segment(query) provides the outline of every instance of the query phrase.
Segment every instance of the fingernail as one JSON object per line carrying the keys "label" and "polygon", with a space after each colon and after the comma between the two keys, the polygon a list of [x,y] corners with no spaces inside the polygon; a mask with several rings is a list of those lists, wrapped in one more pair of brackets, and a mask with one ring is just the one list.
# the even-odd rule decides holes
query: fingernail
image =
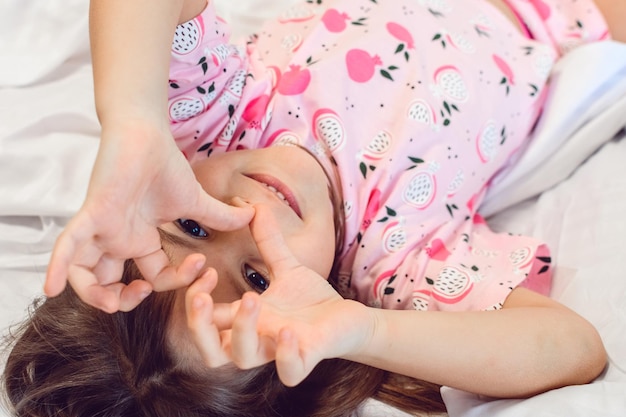
{"label": "fingernail", "polygon": [[204,308],[205,304],[205,300],[201,297],[194,297],[193,301],[192,302],[192,308],[195,310],[200,310]]}
{"label": "fingernail", "polygon": [[280,341],[281,341],[285,343],[290,343],[292,342],[294,337],[292,331],[288,328],[284,328],[280,330],[279,335]]}
{"label": "fingernail", "polygon": [[255,309],[256,305],[256,300],[252,297],[243,297],[242,302],[244,309],[248,310],[246,311],[251,311]]}
{"label": "fingernail", "polygon": [[202,259],[196,262],[194,266],[197,271],[200,271],[204,265],[206,260]]}
{"label": "fingernail", "polygon": [[141,292],[140,296],[140,300],[143,300],[149,296],[152,292],[151,290],[146,290],[142,292]]}

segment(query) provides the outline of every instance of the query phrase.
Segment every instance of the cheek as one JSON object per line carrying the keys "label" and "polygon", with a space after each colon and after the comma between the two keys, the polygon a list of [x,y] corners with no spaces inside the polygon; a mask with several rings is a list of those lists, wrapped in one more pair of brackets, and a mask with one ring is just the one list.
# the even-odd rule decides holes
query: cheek
{"label": "cheek", "polygon": [[328,278],[334,261],[335,251],[335,232],[332,223],[313,228],[311,232],[306,234],[304,238],[298,240],[295,244],[296,248],[292,249],[297,259],[304,265],[313,270],[322,276]]}

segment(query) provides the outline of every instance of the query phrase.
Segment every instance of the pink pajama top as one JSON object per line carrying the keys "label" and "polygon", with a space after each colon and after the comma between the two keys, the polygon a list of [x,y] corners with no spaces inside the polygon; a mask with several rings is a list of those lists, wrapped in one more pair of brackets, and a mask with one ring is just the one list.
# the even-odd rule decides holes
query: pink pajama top
{"label": "pink pajama top", "polygon": [[172,130],[180,148],[191,162],[224,151],[291,144],[305,146],[329,169],[336,163],[343,193],[345,222],[344,248],[339,260],[338,288],[343,295],[375,307],[426,310],[472,310],[499,309],[512,289],[520,285],[548,294],[551,274],[549,251],[542,243],[530,237],[493,233],[477,211],[491,178],[506,164],[514,163],[540,113],[549,73],[556,58],[579,44],[607,37],[605,22],[590,0],[512,0],[508,2],[526,29],[520,31],[495,8],[482,0],[413,0],[395,1],[351,0],[304,1],[286,12],[245,43],[230,44],[228,26],[209,5],[201,15],[178,27],[173,41],[169,109]]}

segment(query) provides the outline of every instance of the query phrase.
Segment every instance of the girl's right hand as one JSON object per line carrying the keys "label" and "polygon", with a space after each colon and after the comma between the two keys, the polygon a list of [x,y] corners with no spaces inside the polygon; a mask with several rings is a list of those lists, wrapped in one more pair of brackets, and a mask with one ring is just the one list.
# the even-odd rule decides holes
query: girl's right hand
{"label": "girl's right hand", "polygon": [[[47,273],[44,291],[49,296],[59,295],[68,281],[83,301],[107,312],[132,309],[153,290],[160,291],[188,285],[189,281],[180,282],[181,276],[195,277],[204,264],[204,256],[191,254],[181,266],[187,273],[179,275],[162,248],[157,226],[181,217],[194,218],[215,229],[226,231],[243,227],[251,221],[255,211],[252,207],[238,208],[229,206],[209,196],[198,183],[187,160],[176,146],[167,126],[160,129],[145,122],[123,127],[103,128],[101,142],[84,204],[56,241]],[[134,259],[145,280],[137,280],[127,285],[120,283],[125,259]]]}
{"label": "girl's right hand", "polygon": [[256,214],[251,226],[252,233],[258,248],[270,272],[270,287],[261,294],[250,292],[244,294],[242,299],[229,304],[215,304],[210,294],[219,281],[216,271],[210,268],[187,289],[185,300],[188,327],[193,341],[205,365],[216,368],[230,361],[244,370],[275,361],[279,377],[286,386],[295,386],[305,379],[320,361],[330,358],[354,356],[367,344],[372,332],[373,316],[364,305],[355,301],[343,299],[332,287],[325,278],[300,263],[289,250],[271,214],[261,205],[255,205]]}

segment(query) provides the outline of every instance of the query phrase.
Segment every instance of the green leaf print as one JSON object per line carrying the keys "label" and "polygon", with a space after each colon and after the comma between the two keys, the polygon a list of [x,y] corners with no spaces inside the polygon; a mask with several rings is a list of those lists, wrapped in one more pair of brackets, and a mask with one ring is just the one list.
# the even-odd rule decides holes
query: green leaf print
{"label": "green leaf print", "polygon": [[458,210],[458,206],[455,204],[446,204],[446,207],[451,217],[454,217],[454,210]]}
{"label": "green leaf print", "polygon": [[410,156],[408,156],[409,160],[414,164],[410,166],[405,170],[410,170],[415,168],[419,165],[418,164],[424,163],[424,159],[423,161],[422,159]]}
{"label": "green leaf print", "polygon": [[386,70],[382,69],[383,70],[380,70],[381,75],[386,78],[390,80],[390,81],[394,81],[394,80],[390,73]]}
{"label": "green leaf print", "polygon": [[364,178],[365,180],[367,173],[367,167],[365,163],[361,162],[359,165],[359,167],[360,171]]}

